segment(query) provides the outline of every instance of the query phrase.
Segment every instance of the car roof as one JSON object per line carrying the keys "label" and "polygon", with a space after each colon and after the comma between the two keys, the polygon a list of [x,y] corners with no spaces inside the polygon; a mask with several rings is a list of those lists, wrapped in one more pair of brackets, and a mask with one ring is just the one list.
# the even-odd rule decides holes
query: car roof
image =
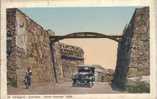
{"label": "car roof", "polygon": [[78,67],[95,67],[92,65],[78,65]]}

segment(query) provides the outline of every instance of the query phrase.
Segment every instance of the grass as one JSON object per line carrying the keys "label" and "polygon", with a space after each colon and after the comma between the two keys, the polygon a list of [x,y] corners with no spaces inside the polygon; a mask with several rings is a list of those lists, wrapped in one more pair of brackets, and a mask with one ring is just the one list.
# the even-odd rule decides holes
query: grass
{"label": "grass", "polygon": [[17,87],[17,83],[16,80],[8,80],[7,86],[8,85],[9,85],[13,87]]}
{"label": "grass", "polygon": [[150,91],[150,84],[146,82],[141,81],[139,82],[135,82],[132,84],[127,84],[127,86],[126,90],[130,93],[149,93]]}

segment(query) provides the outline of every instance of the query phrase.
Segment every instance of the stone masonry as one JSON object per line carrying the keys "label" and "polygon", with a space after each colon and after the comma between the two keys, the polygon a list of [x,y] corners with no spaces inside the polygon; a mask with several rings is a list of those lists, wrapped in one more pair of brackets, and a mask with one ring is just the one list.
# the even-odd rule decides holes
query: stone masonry
{"label": "stone masonry", "polygon": [[[63,43],[50,41],[49,37],[55,35],[54,33],[51,34],[41,26],[35,22],[18,9],[7,9],[7,74],[8,84],[10,85],[19,87],[23,85],[23,81],[27,67],[31,67],[33,72],[32,78],[33,84],[45,82],[50,83],[50,82],[54,83],[58,83],[66,81],[71,81],[72,74],[76,72],[78,65],[84,64],[84,51],[80,48],[75,46],[67,45]],[[150,74],[149,51],[149,7],[141,8],[136,9],[134,14],[129,24],[125,27],[121,41],[118,44],[118,49],[116,69],[114,75],[112,82],[112,88],[119,88],[124,89],[127,81],[127,77],[132,77],[137,76],[148,75]]]}
{"label": "stone masonry", "polygon": [[[68,45],[63,44],[58,42],[54,43],[49,40],[49,36],[55,35],[44,29],[18,9],[7,9],[7,74],[8,84],[14,86],[18,87],[22,87],[24,84],[23,82],[25,74],[27,67],[31,67],[32,71],[32,81],[33,85],[40,83],[51,83],[49,82],[55,83],[62,82],[68,79],[69,81],[71,74],[74,72],[72,68],[80,64],[83,64],[84,60],[83,55],[83,50],[80,48]],[[76,53],[71,56],[72,54],[70,53]],[[71,59],[75,58],[75,60]]]}
{"label": "stone masonry", "polygon": [[32,20],[19,10],[17,9],[7,9],[7,60],[8,58],[7,65],[7,73],[8,83],[12,84],[15,86],[19,86],[23,85],[23,81],[27,67],[31,67],[33,75],[32,73],[33,80],[32,78],[33,85],[34,84],[37,82],[47,82],[54,81],[52,63],[50,55],[51,51],[49,47],[49,42],[50,44],[49,38],[49,34],[39,25]]}
{"label": "stone masonry", "polygon": [[112,87],[114,88],[118,88],[122,89],[125,88],[125,85],[127,81],[127,77],[132,77],[136,76],[149,75],[150,73],[149,50],[149,8],[147,7],[143,8],[138,8],[136,9],[132,18],[130,22],[125,28],[123,32],[123,36],[121,40],[118,45],[118,52],[116,69],[114,74],[114,78],[112,82]]}
{"label": "stone masonry", "polygon": [[82,49],[78,47],[69,45],[63,43],[57,42],[54,43],[52,42],[51,46],[52,58],[53,56],[52,60],[54,64],[55,71],[54,71],[56,75],[55,74],[56,80],[56,82],[60,83],[61,82],[65,81],[69,81],[73,80],[71,78],[74,72],[76,72],[77,68],[78,65],[83,64],[84,64],[84,53]]}
{"label": "stone masonry", "polygon": [[63,68],[63,73],[64,81],[69,81],[73,80],[71,79],[73,74],[77,72],[77,66],[80,65],[84,64],[84,51],[79,47],[73,46],[62,43],[60,43],[61,58],[62,62],[61,61]]}

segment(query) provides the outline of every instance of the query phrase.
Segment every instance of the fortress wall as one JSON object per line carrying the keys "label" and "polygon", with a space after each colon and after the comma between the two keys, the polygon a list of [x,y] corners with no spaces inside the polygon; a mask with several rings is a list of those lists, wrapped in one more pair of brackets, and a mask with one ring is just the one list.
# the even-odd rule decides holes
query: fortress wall
{"label": "fortress wall", "polygon": [[51,45],[52,58],[53,57],[52,59],[54,66],[55,69],[54,69],[56,81],[58,83],[60,83],[64,81],[70,81],[72,80],[72,76],[76,71],[77,73],[77,66],[81,64],[84,64],[84,53],[82,49],[78,47],[69,45],[63,43],[57,42],[53,43]]}
{"label": "fortress wall", "polygon": [[61,58],[62,62],[63,72],[64,81],[70,81],[72,80],[72,76],[75,75],[73,74],[77,72],[77,66],[80,65],[84,64],[84,53],[83,49],[82,49],[79,47],[69,45],[62,43],[60,43]]}
{"label": "fortress wall", "polygon": [[7,10],[7,28],[6,26],[7,30],[7,73],[8,83],[12,83],[13,85],[15,84],[16,86],[16,78],[17,80],[16,73],[17,66],[16,61],[16,37],[15,33],[16,34],[15,30],[16,20],[15,22],[16,18],[16,11],[14,10]]}
{"label": "fortress wall", "polygon": [[59,43],[57,42],[54,43],[53,41],[50,46],[51,48],[52,64],[53,62],[54,73],[55,81],[58,83],[60,83],[64,81],[63,78],[64,78],[63,75],[63,69],[61,57],[61,53]]}
{"label": "fortress wall", "polygon": [[150,64],[149,60],[150,56],[149,49],[149,8],[147,7],[143,8],[138,8],[136,9],[132,18],[130,22],[125,28],[123,32],[123,36],[121,41],[119,42],[118,46],[118,50],[117,63],[113,81],[112,80],[112,85],[113,87],[124,88],[127,80],[127,77],[133,77],[138,76],[149,75],[150,73]]}
{"label": "fortress wall", "polygon": [[24,80],[25,73],[28,67],[32,67],[32,81],[33,85],[40,83],[59,83],[65,81],[70,81],[73,73],[77,70],[77,65],[85,63],[84,62],[84,53],[82,49],[78,47],[72,46],[57,42],[56,43],[52,43],[49,38],[49,36],[52,36],[56,34],[51,34],[47,31],[43,29],[40,25],[35,22],[18,9],[7,9],[7,72],[8,84],[13,86],[20,87],[24,86],[23,80]]}
{"label": "fortress wall", "polygon": [[49,45],[50,41],[49,40],[49,34],[39,25],[32,20],[19,10],[17,9],[7,9],[7,35],[11,35],[6,38],[8,39],[7,42],[8,46],[7,47],[7,52],[8,58],[7,56],[8,62],[7,61],[8,74],[8,79],[10,82],[14,81],[14,83],[18,86],[19,86],[23,85],[23,81],[26,69],[31,66],[33,75],[32,76],[32,80],[34,84],[38,82],[47,82],[54,81],[52,64],[51,57],[51,51]]}

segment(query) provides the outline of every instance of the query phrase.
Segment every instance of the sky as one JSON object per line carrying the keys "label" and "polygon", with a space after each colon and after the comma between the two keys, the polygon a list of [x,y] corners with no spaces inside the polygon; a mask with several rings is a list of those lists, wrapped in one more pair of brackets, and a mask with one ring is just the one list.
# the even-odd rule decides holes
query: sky
{"label": "sky", "polygon": [[[103,33],[107,35],[117,35],[122,34],[122,32],[126,24],[128,24],[135,10],[135,7],[54,7],[56,8],[53,7],[49,8],[21,8],[22,12],[23,12],[46,29],[50,29],[55,32],[55,35],[63,35],[76,32],[94,32]],[[85,55],[84,54],[85,60],[85,64],[96,64],[100,65],[105,68],[108,68],[115,69],[117,56],[117,51],[118,43],[112,40],[102,38],[104,39],[66,39],[59,41],[61,42],[72,45],[81,47],[84,51]]]}
{"label": "sky", "polygon": [[75,32],[85,32],[83,31],[90,32],[98,32],[108,34],[114,34],[121,33],[125,25],[129,23],[130,19],[132,16],[135,9],[134,7],[54,7],[56,8],[50,7],[52,8],[22,8],[21,10],[46,29],[50,29],[55,32],[56,32],[57,35],[63,35]]}
{"label": "sky", "polygon": [[84,48],[83,49],[85,53],[84,52],[85,56],[84,54],[85,60],[85,64],[91,64],[89,65],[93,64],[100,65],[105,68],[115,69],[116,64],[117,48],[117,42],[113,41],[114,40],[107,39],[101,38],[103,39],[74,39],[76,40],[72,39],[66,39],[62,41],[61,42],[72,45],[82,47],[80,48]]}

